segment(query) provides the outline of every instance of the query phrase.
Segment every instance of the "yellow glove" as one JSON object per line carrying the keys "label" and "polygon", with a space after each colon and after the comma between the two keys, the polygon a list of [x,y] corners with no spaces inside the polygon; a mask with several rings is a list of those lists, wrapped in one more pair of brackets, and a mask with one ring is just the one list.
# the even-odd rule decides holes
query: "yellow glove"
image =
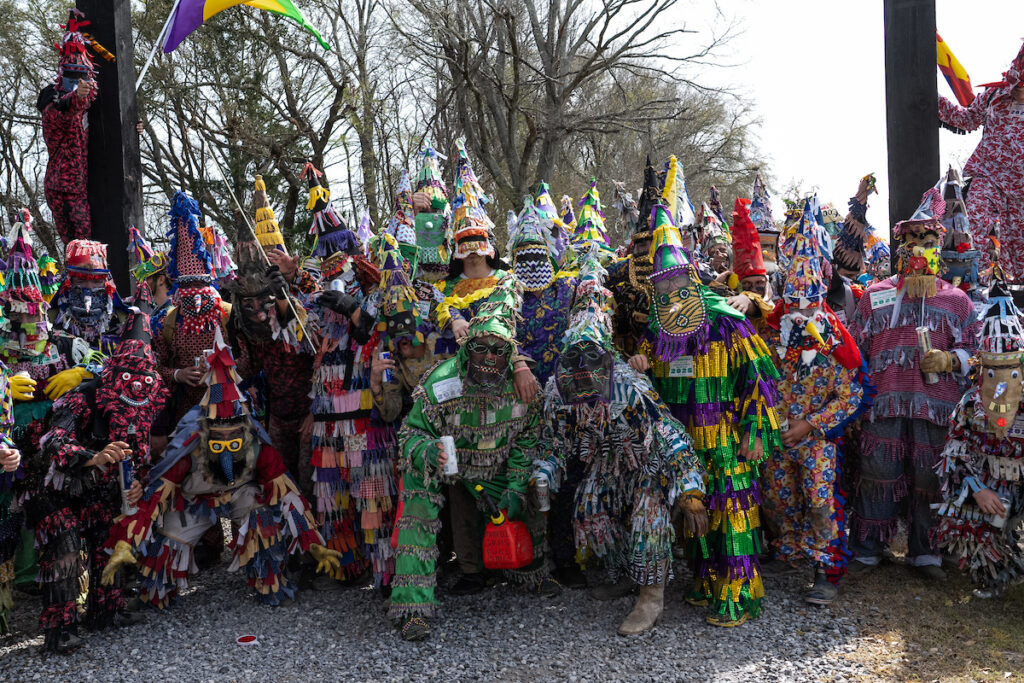
{"label": "yellow glove", "polygon": [[91,379],[95,376],[81,367],[75,367],[60,372],[49,380],[44,391],[45,395],[51,400],[57,400],[66,393],[80,384],[87,379]]}
{"label": "yellow glove", "polygon": [[24,375],[15,375],[9,378],[10,393],[13,399],[17,401],[29,401],[33,400],[37,382],[33,379]]}
{"label": "yellow glove", "polygon": [[334,573],[340,570],[340,561],[341,555],[336,551],[325,547],[319,544],[312,544],[309,549],[310,553],[317,562],[316,573]]}
{"label": "yellow glove", "polygon": [[137,563],[132,547],[128,542],[122,540],[117,542],[113,553],[102,573],[101,580],[102,585],[108,586],[113,584],[116,573],[125,564],[133,565]]}
{"label": "yellow glove", "polygon": [[921,359],[920,368],[923,373],[941,373],[953,371],[953,355],[951,352],[933,349],[925,354]]}

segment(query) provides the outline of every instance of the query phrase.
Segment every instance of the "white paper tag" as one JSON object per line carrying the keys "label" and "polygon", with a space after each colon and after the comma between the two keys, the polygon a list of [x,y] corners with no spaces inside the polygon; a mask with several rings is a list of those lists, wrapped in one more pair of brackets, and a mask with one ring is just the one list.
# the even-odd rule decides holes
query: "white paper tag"
{"label": "white paper tag", "polygon": [[1024,117],[1024,103],[1012,102],[1009,108],[1009,115],[1015,117]]}
{"label": "white paper tag", "polygon": [[694,356],[683,356],[669,363],[669,378],[691,378],[695,377],[694,360]]}
{"label": "white paper tag", "polygon": [[461,379],[457,377],[447,379],[438,382],[433,385],[433,392],[436,400],[440,403],[462,396],[463,387]]}
{"label": "white paper tag", "polygon": [[497,412],[493,410],[486,410],[485,413],[485,424],[488,425],[497,424]]}
{"label": "white paper tag", "polygon": [[430,316],[430,301],[419,301],[418,304],[421,316],[424,320],[428,320]]}
{"label": "white paper tag", "polygon": [[895,288],[872,292],[870,295],[870,299],[871,309],[874,310],[894,305],[897,298],[897,290]]}
{"label": "white paper tag", "polygon": [[1024,414],[1018,414],[1015,419],[1009,431],[1009,436],[1020,439],[1024,439]]}

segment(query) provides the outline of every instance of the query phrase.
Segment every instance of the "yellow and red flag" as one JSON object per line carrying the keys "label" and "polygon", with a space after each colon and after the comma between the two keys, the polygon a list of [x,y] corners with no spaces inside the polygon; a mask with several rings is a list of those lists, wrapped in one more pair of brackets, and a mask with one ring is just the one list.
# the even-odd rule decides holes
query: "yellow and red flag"
{"label": "yellow and red flag", "polygon": [[939,69],[947,81],[956,98],[961,105],[967,107],[973,102],[974,96],[969,75],[937,32],[937,62]]}

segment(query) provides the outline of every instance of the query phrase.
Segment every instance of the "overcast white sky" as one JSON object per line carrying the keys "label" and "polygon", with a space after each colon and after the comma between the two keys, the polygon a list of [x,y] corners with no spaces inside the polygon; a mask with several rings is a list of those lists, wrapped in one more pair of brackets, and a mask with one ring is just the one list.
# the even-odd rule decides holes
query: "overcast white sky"
{"label": "overcast white sky", "polygon": [[[796,183],[806,191],[817,189],[822,202],[832,201],[842,214],[861,177],[871,171],[877,175],[879,193],[871,198],[868,219],[885,234],[889,225],[885,120],[883,20],[882,0],[732,0],[719,2],[723,14],[739,22],[742,33],[726,48],[724,61],[740,65],[734,68],[707,70],[700,76],[705,82],[737,86],[750,97],[761,120],[760,143],[777,191]],[[998,80],[1018,51],[1024,32],[1024,0],[936,0],[937,29],[976,84]],[[941,165],[951,162],[962,167],[980,138],[980,131],[960,137],[942,129],[940,133]],[[723,22],[710,2],[696,13],[691,2],[679,13],[689,28],[704,31],[712,21]],[[936,71],[939,94],[954,99],[943,77]],[[775,217],[781,217],[782,200],[774,202]],[[693,197],[695,204],[705,199]]]}

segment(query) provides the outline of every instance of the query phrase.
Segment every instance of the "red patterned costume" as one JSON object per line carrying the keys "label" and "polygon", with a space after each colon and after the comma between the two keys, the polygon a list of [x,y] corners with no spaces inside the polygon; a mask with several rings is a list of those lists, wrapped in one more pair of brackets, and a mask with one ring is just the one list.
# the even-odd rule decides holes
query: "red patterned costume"
{"label": "red patterned costume", "polygon": [[[1024,102],[1016,102],[1012,93],[1015,88],[1021,87],[1024,76],[1024,45],[1001,82],[992,84],[965,109],[942,97],[939,98],[939,120],[948,126],[970,132],[984,125],[983,137],[964,168],[964,173],[972,178],[967,200],[967,211],[971,218],[972,235],[975,246],[988,244],[989,230],[999,221],[999,237],[1004,253],[1018,254],[1024,252],[1024,129]],[[1024,261],[1017,259],[1005,259],[999,263],[1008,279],[1019,282],[1024,277]]]}
{"label": "red patterned costume", "polygon": [[149,346],[148,316],[137,312],[132,329],[105,364],[100,376],[72,390],[54,404],[50,427],[42,440],[42,455],[51,462],[43,493],[34,499],[36,547],[39,551],[39,582],[42,586],[44,607],[40,619],[47,649],[66,651],[80,644],[75,633],[78,617],[76,601],[81,591],[79,583],[83,569],[88,569],[90,581],[85,619],[95,627],[119,624],[119,612],[125,606],[120,582],[116,579],[109,588],[100,585],[99,578],[108,556],[100,549],[122,504],[119,463],[103,459],[109,445],[120,441],[128,445],[132,470],[139,481],[145,483],[149,464],[150,425],[164,403],[166,393]]}
{"label": "red patterned costume", "polygon": [[42,114],[42,130],[49,157],[44,182],[45,197],[62,240],[66,244],[73,239],[91,237],[90,209],[87,196],[88,137],[86,116],[89,108],[96,99],[97,92],[94,86],[87,94],[77,91],[80,81],[93,82],[94,67],[87,49],[87,41],[79,30],[89,24],[78,10],[72,9],[64,34],[58,46],[60,58],[56,83],[45,88],[39,95],[37,107]]}
{"label": "red patterned costume", "polygon": [[155,338],[153,346],[160,364],[160,372],[165,382],[171,389],[171,425],[175,424],[193,407],[199,403],[205,391],[205,386],[191,386],[183,382],[180,371],[201,365],[201,360],[207,350],[211,349],[216,335],[222,333],[230,311],[230,305],[223,302],[213,283],[211,272],[211,260],[199,229],[199,208],[195,201],[181,191],[175,195],[170,213],[171,227],[167,234],[171,239],[170,262],[168,273],[176,289],[173,299],[174,305],[166,315],[160,335]]}

